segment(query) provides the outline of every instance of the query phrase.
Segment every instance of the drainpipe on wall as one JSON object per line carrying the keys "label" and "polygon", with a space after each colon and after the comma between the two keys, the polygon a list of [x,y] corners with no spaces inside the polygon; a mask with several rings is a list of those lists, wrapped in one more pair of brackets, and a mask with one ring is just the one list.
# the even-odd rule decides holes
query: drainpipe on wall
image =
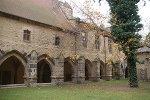
{"label": "drainpipe on wall", "polygon": [[105,34],[104,36],[104,61],[105,65],[104,63],[105,71],[105,81],[106,79],[106,51],[105,38]]}
{"label": "drainpipe on wall", "polygon": [[78,62],[76,58],[77,52],[77,35],[79,32],[79,30],[80,18],[76,18],[77,28],[77,34],[75,34],[75,60],[76,70],[76,74],[77,82],[76,80],[77,84],[79,83],[78,76]]}
{"label": "drainpipe on wall", "polygon": [[76,57],[77,53],[76,49],[78,48],[76,48],[77,42],[76,44],[77,40],[77,33],[75,36],[75,62],[76,68],[76,72],[77,84],[78,82],[78,63]]}

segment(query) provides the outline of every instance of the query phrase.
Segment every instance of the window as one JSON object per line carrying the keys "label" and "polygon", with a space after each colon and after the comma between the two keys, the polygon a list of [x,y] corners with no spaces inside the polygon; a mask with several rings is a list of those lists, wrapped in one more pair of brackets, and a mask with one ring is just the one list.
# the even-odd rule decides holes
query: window
{"label": "window", "polygon": [[112,53],[112,42],[111,38],[108,38],[108,47],[109,53]]}
{"label": "window", "polygon": [[57,35],[57,37],[55,37],[55,45],[59,45],[60,43],[60,39]]}
{"label": "window", "polygon": [[23,40],[28,41],[30,41],[31,35],[31,30],[30,32],[27,28],[27,30],[24,30],[23,36]]}
{"label": "window", "polygon": [[95,35],[95,49],[100,50],[100,43],[99,36],[97,35]]}
{"label": "window", "polygon": [[82,33],[82,45],[85,47],[87,47],[86,34],[84,33]]}

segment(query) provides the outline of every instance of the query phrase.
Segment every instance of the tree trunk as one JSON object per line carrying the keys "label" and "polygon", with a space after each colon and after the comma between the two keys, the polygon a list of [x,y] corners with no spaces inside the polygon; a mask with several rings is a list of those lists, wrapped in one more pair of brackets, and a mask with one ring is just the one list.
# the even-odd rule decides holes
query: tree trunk
{"label": "tree trunk", "polygon": [[137,73],[136,62],[136,58],[135,54],[131,53],[130,54],[127,59],[127,63],[129,70],[128,69],[129,73],[129,83],[130,87],[138,87],[138,82]]}

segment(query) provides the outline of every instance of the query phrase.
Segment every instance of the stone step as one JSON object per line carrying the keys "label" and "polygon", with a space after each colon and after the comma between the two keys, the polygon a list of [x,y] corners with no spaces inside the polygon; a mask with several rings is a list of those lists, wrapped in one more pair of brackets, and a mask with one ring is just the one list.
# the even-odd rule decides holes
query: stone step
{"label": "stone step", "polygon": [[47,86],[54,85],[56,84],[50,83],[36,83],[37,86]]}
{"label": "stone step", "polygon": [[23,87],[28,87],[24,84],[8,84],[6,85],[0,85],[0,88],[10,88]]}
{"label": "stone step", "polygon": [[64,85],[75,84],[73,82],[65,82],[63,83]]}

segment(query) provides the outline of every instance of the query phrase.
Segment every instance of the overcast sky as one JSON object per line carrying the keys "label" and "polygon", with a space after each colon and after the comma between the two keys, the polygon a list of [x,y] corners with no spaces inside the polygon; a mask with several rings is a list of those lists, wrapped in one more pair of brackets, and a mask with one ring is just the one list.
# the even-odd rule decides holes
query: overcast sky
{"label": "overcast sky", "polygon": [[[150,6],[150,1],[149,0],[145,0],[146,1],[146,5],[144,7],[144,2],[142,2],[143,0],[142,0],[138,3],[139,7],[139,14],[142,19],[141,22],[144,26],[144,27],[140,33],[141,34],[144,36],[145,36],[149,33],[147,32],[150,32],[150,23],[149,25],[150,21],[150,12],[149,14]],[[99,3],[96,3],[92,5],[94,6],[90,8],[94,8],[102,13],[103,15],[108,16],[109,16],[109,7],[108,3],[104,0],[101,0],[104,2],[101,2],[101,6],[99,6]],[[75,2],[77,5],[82,5],[85,0],[62,0],[60,1],[65,1],[69,3],[71,6],[73,3],[71,1]],[[81,17],[77,14],[74,14],[75,17]],[[99,1],[97,0],[96,0],[94,1]]]}

